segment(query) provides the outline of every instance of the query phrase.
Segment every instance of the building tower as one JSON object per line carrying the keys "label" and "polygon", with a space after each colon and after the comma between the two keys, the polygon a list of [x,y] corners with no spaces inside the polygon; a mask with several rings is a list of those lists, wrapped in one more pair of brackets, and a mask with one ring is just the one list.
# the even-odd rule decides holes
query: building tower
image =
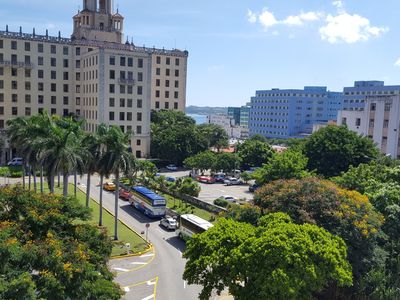
{"label": "building tower", "polygon": [[83,0],[83,10],[78,12],[79,13],[72,18],[74,23],[73,30],[72,39],[87,40],[92,40],[117,43],[121,43],[123,35],[123,16],[118,13],[113,14],[113,0]]}

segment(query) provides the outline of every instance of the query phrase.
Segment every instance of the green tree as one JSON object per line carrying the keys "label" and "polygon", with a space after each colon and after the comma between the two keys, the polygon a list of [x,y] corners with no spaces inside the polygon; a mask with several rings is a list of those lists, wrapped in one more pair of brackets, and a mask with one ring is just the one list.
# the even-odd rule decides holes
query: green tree
{"label": "green tree", "polygon": [[114,222],[114,239],[118,241],[118,212],[119,208],[118,204],[119,194],[118,192],[119,188],[119,181],[121,169],[124,173],[130,166],[130,158],[132,154],[128,151],[130,143],[130,134],[126,134],[122,131],[120,127],[116,126],[110,126],[107,133],[104,137],[103,142],[105,149],[100,158],[99,163],[100,168],[105,173],[109,172],[115,174],[115,183],[117,188],[114,194],[115,198],[114,203],[115,201]]}
{"label": "green tree", "polygon": [[259,227],[224,219],[219,219],[215,226],[200,235],[195,235],[187,244],[187,248],[183,255],[187,260],[183,277],[188,283],[202,285],[203,289],[199,296],[200,299],[209,299],[214,289],[219,293],[226,288],[237,299],[311,299],[314,293],[320,291],[333,282],[341,286],[348,286],[352,284],[351,268],[346,259],[346,246],[342,239],[334,236],[325,230],[314,225],[307,224],[301,225],[293,224],[288,216],[283,214],[272,214],[261,219]]}
{"label": "green tree", "polygon": [[266,165],[265,163],[262,168],[258,169],[254,172],[253,176],[256,180],[257,184],[262,185],[269,182],[280,179],[300,179],[311,175],[306,171],[307,163],[307,158],[300,152],[289,150],[282,153],[275,153]]}
{"label": "green tree", "polygon": [[310,136],[305,145],[305,154],[308,158],[308,167],[311,171],[315,169],[318,173],[327,177],[337,176],[342,172],[348,170],[351,165],[355,167],[362,163],[365,163],[377,158],[379,152],[372,140],[367,137],[363,137],[343,126],[338,126],[330,125],[321,129]]}
{"label": "green tree", "polygon": [[273,151],[269,144],[256,140],[247,140],[241,144],[237,145],[237,152],[241,160],[241,169],[248,169],[251,167],[259,167],[268,162],[268,160],[272,157]]}
{"label": "green tree", "polygon": [[198,169],[202,172],[209,170],[214,168],[217,157],[216,153],[209,151],[199,152],[198,154],[188,158],[184,160],[184,165],[188,168],[194,169]]}
{"label": "green tree", "polygon": [[239,168],[241,162],[240,158],[237,154],[233,153],[219,153],[216,157],[215,161],[213,165],[212,169],[216,171],[221,171],[225,173],[227,173],[231,172],[231,171]]}
{"label": "green tree", "polygon": [[375,209],[369,201],[368,197],[357,192],[345,190],[330,182],[313,178],[306,178],[301,180],[281,180],[275,181],[258,189],[254,201],[257,206],[261,207],[264,213],[283,212],[291,216],[294,222],[299,224],[308,223],[315,224],[324,228],[330,232],[343,238],[349,248],[349,260],[352,265],[355,278],[356,290],[362,277],[369,272],[374,265],[374,252],[381,229],[383,221],[383,216],[378,212]]}
{"label": "green tree", "polygon": [[111,254],[112,244],[106,233],[93,226],[86,223],[90,213],[86,208],[82,207],[76,199],[50,195],[32,194],[18,187],[14,188],[0,188],[0,299],[120,299],[122,293],[117,284],[112,281],[113,275],[108,269],[107,263]]}
{"label": "green tree", "polygon": [[206,149],[208,149],[212,147],[216,148],[218,152],[223,148],[227,148],[229,139],[228,135],[224,129],[221,126],[213,124],[202,124],[197,127],[198,133],[199,131],[200,138],[204,143],[206,147]]}
{"label": "green tree", "polygon": [[190,177],[185,177],[187,178],[181,178],[175,181],[173,189],[177,192],[181,194],[185,194],[194,197],[198,197],[199,194],[201,189],[200,185]]}

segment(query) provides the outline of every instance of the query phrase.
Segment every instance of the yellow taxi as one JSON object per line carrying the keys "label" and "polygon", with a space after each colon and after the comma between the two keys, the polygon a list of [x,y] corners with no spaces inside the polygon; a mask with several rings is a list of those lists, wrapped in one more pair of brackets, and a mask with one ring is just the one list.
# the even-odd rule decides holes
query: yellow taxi
{"label": "yellow taxi", "polygon": [[114,191],[116,190],[116,186],[115,183],[111,182],[107,182],[103,184],[103,189],[107,191]]}

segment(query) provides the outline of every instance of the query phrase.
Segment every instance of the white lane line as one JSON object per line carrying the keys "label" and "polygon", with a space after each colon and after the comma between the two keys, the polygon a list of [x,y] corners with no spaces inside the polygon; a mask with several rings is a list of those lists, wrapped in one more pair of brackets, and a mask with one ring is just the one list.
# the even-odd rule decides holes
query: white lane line
{"label": "white lane line", "polygon": [[134,265],[144,265],[148,263],[146,262],[132,262],[129,264]]}
{"label": "white lane line", "polygon": [[150,254],[145,254],[140,256],[140,258],[143,258],[150,257],[154,256],[154,253],[148,253]]}
{"label": "white lane line", "polygon": [[125,287],[124,290],[126,292],[130,292],[130,288],[129,287]]}
{"label": "white lane line", "polygon": [[148,287],[149,286],[157,284],[155,283],[157,282],[148,281],[147,282]]}
{"label": "white lane line", "polygon": [[147,300],[154,299],[154,294],[151,295],[142,299],[143,300]]}
{"label": "white lane line", "polygon": [[113,269],[118,271],[127,272],[130,270],[122,268],[114,267]]}

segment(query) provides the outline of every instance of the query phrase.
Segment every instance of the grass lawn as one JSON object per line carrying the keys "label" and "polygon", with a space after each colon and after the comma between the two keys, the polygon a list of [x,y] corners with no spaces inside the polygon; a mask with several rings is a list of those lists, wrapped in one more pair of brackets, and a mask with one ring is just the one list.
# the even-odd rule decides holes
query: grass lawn
{"label": "grass lawn", "polygon": [[204,219],[208,221],[213,222],[215,221],[216,217],[215,215],[205,210],[201,209],[181,200],[173,197],[169,195],[163,194],[163,195],[167,200],[167,207],[175,211],[180,214],[193,214]]}
{"label": "grass lawn", "polygon": [[[135,253],[140,252],[148,248],[148,246],[144,239],[143,239],[129,228],[119,221],[118,229],[118,233],[119,241],[115,242],[114,246],[112,250],[112,256],[126,255],[125,243],[131,243],[131,251]],[[113,239],[114,225],[114,216],[107,211],[103,208],[103,226],[107,228],[110,237]],[[92,199],[91,199],[90,203],[90,207],[92,210],[92,217],[89,222],[95,225],[99,224],[98,223],[99,215],[99,204]],[[84,206],[86,205],[86,194],[79,190],[78,187],[77,193],[77,197],[80,203]],[[73,184],[69,184],[69,196],[74,195],[74,188]],[[62,189],[56,187],[55,192],[56,193],[62,194]]]}

